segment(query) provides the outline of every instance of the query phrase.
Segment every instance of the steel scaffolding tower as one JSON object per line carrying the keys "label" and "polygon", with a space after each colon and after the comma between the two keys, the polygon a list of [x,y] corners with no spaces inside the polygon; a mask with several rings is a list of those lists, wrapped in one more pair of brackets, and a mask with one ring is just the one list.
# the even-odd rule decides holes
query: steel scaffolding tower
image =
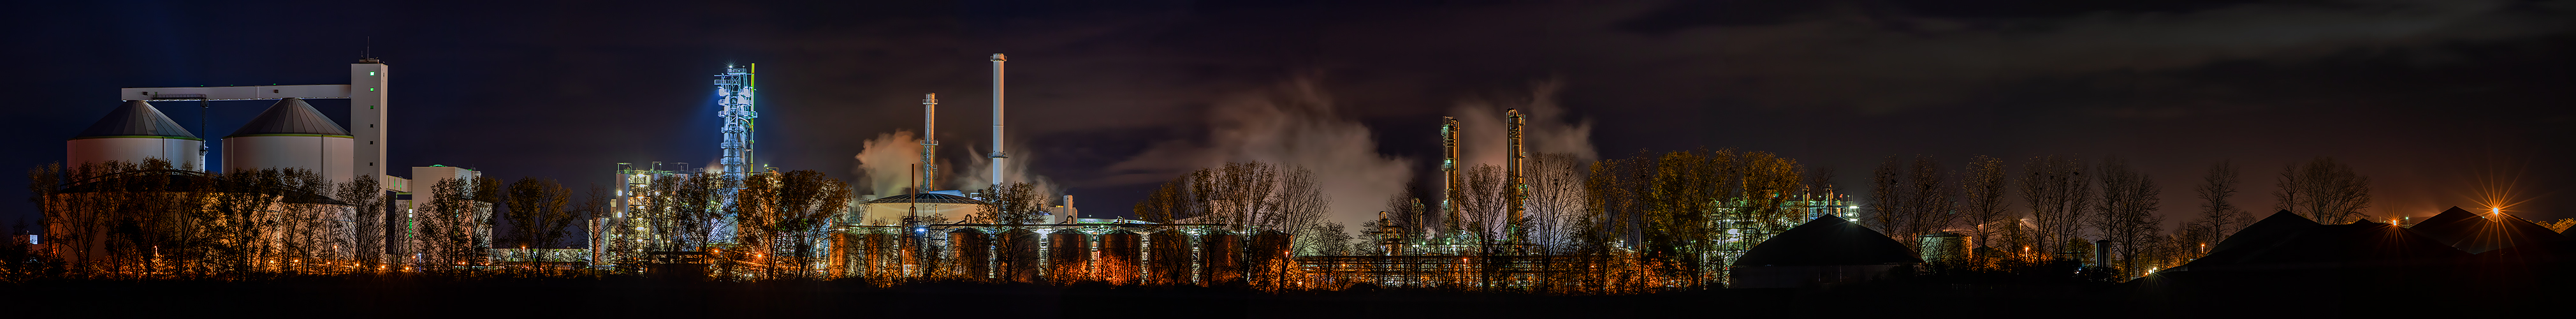
{"label": "steel scaffolding tower", "polygon": [[725,73],[716,75],[714,80],[721,108],[718,115],[723,120],[720,165],[728,178],[738,180],[753,171],[753,137],[754,121],[758,116],[754,101],[755,86],[754,76],[756,64],[748,66],[727,65]]}

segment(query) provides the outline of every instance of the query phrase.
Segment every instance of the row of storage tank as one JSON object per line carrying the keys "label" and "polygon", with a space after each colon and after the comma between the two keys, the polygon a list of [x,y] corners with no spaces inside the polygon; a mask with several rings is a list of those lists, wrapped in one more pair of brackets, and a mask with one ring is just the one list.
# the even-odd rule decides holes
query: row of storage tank
{"label": "row of storage tank", "polygon": [[[1194,234],[1180,230],[1150,230],[1145,234],[1122,229],[1092,235],[1069,228],[1042,234],[1029,229],[1012,229],[994,233],[978,228],[958,228],[945,233],[947,246],[937,249],[946,261],[935,263],[946,276],[1030,282],[1044,277],[1112,280],[1140,280],[1158,284],[1213,284],[1241,280],[1248,267],[1284,264],[1292,250],[1288,235],[1278,231],[1257,231],[1248,236],[1215,229]],[[844,251],[845,275],[896,274],[895,268],[916,257],[897,246],[900,235],[888,233],[849,234],[841,244],[852,249]],[[915,270],[913,276],[927,275]],[[1183,243],[1179,245],[1164,245],[1160,243]]]}
{"label": "row of storage tank", "polygon": [[[221,161],[231,171],[276,168],[290,168],[310,170],[331,182],[349,182],[353,176],[354,139],[350,132],[301,99],[286,98],[278,101],[222,140]],[[211,171],[200,152],[205,140],[168,117],[155,107],[144,101],[129,100],[66,142],[66,167],[113,161],[139,164],[149,159],[169,161],[174,168]]]}

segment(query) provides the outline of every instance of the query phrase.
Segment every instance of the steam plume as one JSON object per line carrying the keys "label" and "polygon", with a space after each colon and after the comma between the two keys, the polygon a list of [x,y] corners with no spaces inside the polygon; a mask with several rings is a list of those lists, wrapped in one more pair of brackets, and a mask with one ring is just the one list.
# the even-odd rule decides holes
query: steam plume
{"label": "steam plume", "polygon": [[882,133],[864,142],[860,153],[856,154],[857,166],[853,169],[865,182],[858,186],[867,187],[859,192],[873,194],[880,197],[893,195],[912,186],[916,168],[914,164],[919,164],[921,145],[916,133],[906,130],[899,130],[891,133]]}
{"label": "steam plume", "polygon": [[1503,112],[1507,109],[1519,109],[1524,115],[1526,124],[1523,129],[1523,139],[1530,156],[1546,153],[1569,153],[1581,160],[1598,160],[1598,153],[1589,138],[1592,126],[1591,120],[1571,120],[1562,106],[1557,103],[1558,93],[1564,85],[1559,80],[1534,81],[1526,95],[1514,95],[1495,98],[1469,98],[1461,101],[1450,110],[1451,115],[1458,118],[1462,126],[1460,140],[1462,169],[1485,165],[1502,166],[1507,158],[1507,132]]}
{"label": "steam plume", "polygon": [[1192,142],[1188,139],[1161,142],[1134,157],[1109,167],[1120,175],[1111,180],[1135,182],[1158,181],[1190,170],[1221,165],[1227,162],[1259,161],[1302,166],[1314,172],[1320,186],[1332,201],[1327,219],[1347,225],[1358,225],[1374,219],[1383,197],[1400,191],[1412,172],[1403,159],[1378,154],[1370,128],[1337,113],[1329,95],[1310,80],[1298,79],[1266,91],[1242,94],[1217,104],[1207,119],[1211,129],[1204,142]]}

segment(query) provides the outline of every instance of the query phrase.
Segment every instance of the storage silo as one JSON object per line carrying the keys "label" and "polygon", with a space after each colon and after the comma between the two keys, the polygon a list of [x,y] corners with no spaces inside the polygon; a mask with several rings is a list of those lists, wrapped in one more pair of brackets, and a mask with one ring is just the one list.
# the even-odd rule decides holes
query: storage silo
{"label": "storage silo", "polygon": [[961,228],[947,233],[947,243],[952,251],[951,258],[954,272],[957,276],[971,280],[981,280],[991,278],[988,274],[988,263],[991,259],[989,255],[990,248],[984,232],[978,229],[970,228]]}
{"label": "storage silo", "polygon": [[228,172],[277,168],[293,168],[314,171],[330,182],[343,183],[352,181],[353,144],[354,138],[348,130],[326,117],[300,98],[285,98],[274,104],[222,141],[222,162]]}
{"label": "storage silo", "polygon": [[1291,236],[1285,232],[1274,230],[1262,230],[1254,233],[1243,251],[1241,259],[1254,283],[1266,285],[1284,280],[1285,268],[1294,266],[1290,254],[1292,249]]}
{"label": "storage silo", "polygon": [[1038,279],[1040,259],[1038,242],[1040,237],[1036,232],[1026,229],[1012,229],[998,235],[996,245],[1002,255],[997,260],[1004,279],[1017,282],[1034,282]]}
{"label": "storage silo", "polygon": [[1138,268],[1136,267],[1141,251],[1141,235],[1125,230],[1118,230],[1100,235],[1100,256],[1095,273],[1098,278],[1118,283],[1132,282],[1136,277]]}
{"label": "storage silo", "polygon": [[1180,230],[1164,230],[1154,232],[1147,236],[1149,240],[1146,244],[1150,245],[1151,257],[1144,267],[1152,285],[1178,285],[1190,283],[1193,275],[1193,251],[1189,242],[1189,234]]}
{"label": "storage silo", "polygon": [[1091,246],[1086,235],[1078,231],[1068,229],[1055,231],[1047,235],[1048,239],[1047,259],[1050,276],[1059,281],[1088,279],[1088,264]]}
{"label": "storage silo", "polygon": [[66,141],[66,168],[76,168],[83,165],[111,161],[140,164],[151,157],[169,161],[175,169],[205,170],[204,159],[200,153],[204,141],[146,102],[137,100],[128,100],[76,136]]}
{"label": "storage silo", "polygon": [[1201,264],[1203,276],[1201,283],[1208,285],[1220,285],[1242,279],[1241,254],[1239,236],[1222,230],[1214,230],[1201,236]]}
{"label": "storage silo", "polygon": [[872,276],[876,277],[889,276],[896,274],[895,270],[901,269],[900,251],[896,247],[894,239],[895,235],[882,232],[870,232],[863,235],[862,265],[858,271],[860,276]]}

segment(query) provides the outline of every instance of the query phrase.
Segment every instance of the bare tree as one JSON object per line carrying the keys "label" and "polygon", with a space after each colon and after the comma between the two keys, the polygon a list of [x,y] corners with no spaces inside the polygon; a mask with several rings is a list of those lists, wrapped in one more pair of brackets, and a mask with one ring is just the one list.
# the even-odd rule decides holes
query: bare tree
{"label": "bare tree", "polygon": [[1940,169],[1937,161],[1931,157],[1918,155],[1909,165],[1895,156],[1887,157],[1874,173],[1873,214],[1868,220],[1875,223],[1890,236],[1910,247],[1917,247],[1919,236],[1947,229],[1959,217],[1953,211],[1957,189],[1947,182],[1947,173]]}
{"label": "bare tree", "polygon": [[2149,177],[2136,171],[2123,159],[2116,157],[2105,157],[2100,164],[2100,180],[2102,187],[2097,214],[2093,219],[2094,223],[2107,239],[2115,243],[2114,251],[2120,256],[2123,279],[2142,275],[2144,270],[2139,264],[2149,258],[2146,253],[2160,242],[2162,219],[2157,213],[2160,190]]}
{"label": "bare tree", "polygon": [[1528,236],[1533,242],[1556,252],[1563,252],[1571,248],[1571,237],[1581,221],[1585,202],[1583,184],[1588,163],[1569,153],[1541,153],[1530,158],[1527,171],[1528,194],[1529,232]]}
{"label": "bare tree", "polygon": [[770,278],[804,278],[813,274],[817,242],[832,221],[845,212],[853,191],[847,183],[812,170],[799,170],[790,172],[747,175],[736,199],[745,246],[760,252],[755,255],[755,260],[763,262]]}
{"label": "bare tree", "polygon": [[389,252],[394,250],[387,246],[396,244],[387,240],[387,229],[391,226],[386,223],[389,204],[379,178],[361,177],[340,185],[336,195],[341,201],[349,203],[355,219],[353,248],[357,266],[362,270],[374,270],[386,264]]}
{"label": "bare tree", "polygon": [[1017,226],[1036,218],[1043,211],[1045,194],[1041,194],[1034,185],[1023,182],[1004,185],[995,185],[984,192],[986,196],[984,203],[968,220],[974,223],[986,223]]}
{"label": "bare tree", "polygon": [[1969,160],[1959,188],[1962,194],[1961,209],[1968,222],[1972,224],[1973,241],[1978,247],[1991,248],[1995,233],[2009,232],[2018,229],[2018,216],[2009,211],[2004,196],[2007,190],[2004,164],[2002,159],[1982,155],[1978,155]]}
{"label": "bare tree", "polygon": [[502,216],[514,227],[510,237],[527,256],[525,261],[530,263],[528,270],[542,271],[544,254],[540,252],[567,235],[565,228],[579,217],[570,205],[573,200],[569,189],[554,180],[529,177],[520,179],[508,184],[499,201],[507,208]]}
{"label": "bare tree", "polygon": [[2357,174],[2352,168],[2329,157],[2319,157],[2308,162],[2285,165],[2276,182],[2277,188],[2274,193],[2277,209],[2289,210],[2326,224],[2341,224],[2362,218],[2360,211],[2370,206],[2371,194],[2368,177]]}
{"label": "bare tree", "polygon": [[2200,241],[2191,247],[2194,256],[2207,253],[2204,247],[2215,245],[2237,230],[2249,224],[2251,218],[2229,200],[2238,191],[2239,175],[2234,165],[2228,161],[2222,161],[2212,165],[2208,170],[2202,184],[2194,188],[2195,196],[2201,200],[2198,220],[2194,222],[2196,235],[2190,238]]}
{"label": "bare tree", "polygon": [[2081,242],[2082,217],[2091,209],[2093,198],[2083,159],[2070,156],[2049,155],[2031,158],[2023,164],[2025,172],[2019,182],[2021,192],[2031,211],[2031,227],[2035,229],[2027,249],[2041,260],[2081,258],[2069,255],[2079,249],[2087,249],[2081,245],[2069,246],[2069,242]]}

